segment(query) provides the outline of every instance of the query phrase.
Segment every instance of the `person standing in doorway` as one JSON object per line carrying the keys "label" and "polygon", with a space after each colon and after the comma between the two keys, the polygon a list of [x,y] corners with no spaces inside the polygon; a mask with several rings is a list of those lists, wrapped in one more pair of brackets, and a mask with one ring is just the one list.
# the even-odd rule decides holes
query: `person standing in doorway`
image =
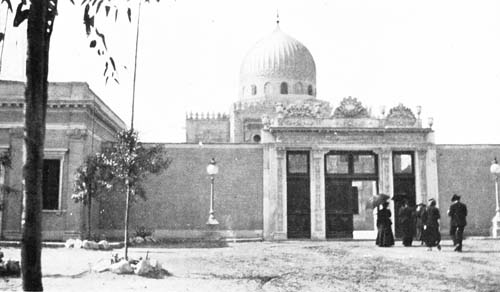
{"label": "person standing in doorway", "polygon": [[394,245],[394,238],[391,227],[392,223],[391,218],[390,220],[391,215],[391,211],[387,208],[389,204],[387,201],[382,204],[382,209],[378,210],[377,215],[377,224],[378,232],[376,240],[376,245],[383,247],[389,247]]}
{"label": "person standing in doorway", "polygon": [[416,221],[415,225],[416,233],[416,241],[420,241],[422,246],[424,244],[423,235],[423,213],[424,215],[426,209],[426,205],[424,203],[420,203],[417,205],[416,212],[415,221]]}
{"label": "person standing in doorway", "polygon": [[423,215],[424,232],[423,237],[424,235],[424,241],[430,252],[435,245],[441,251],[440,240],[441,242],[441,237],[439,228],[440,212],[436,206],[436,202],[433,198],[429,200],[429,205]]}
{"label": "person standing in doorway", "polygon": [[414,219],[414,213],[413,208],[410,207],[407,200],[403,200],[403,204],[399,210],[398,215],[400,225],[402,234],[402,241],[404,246],[408,247],[412,245],[413,237],[414,222],[413,217]]}
{"label": "person standing in doorway", "polygon": [[465,204],[460,202],[460,195],[454,194],[451,199],[452,203],[448,211],[448,215],[450,218],[450,234],[453,240],[454,247],[454,251],[461,252],[462,250],[463,233],[466,225],[467,208]]}

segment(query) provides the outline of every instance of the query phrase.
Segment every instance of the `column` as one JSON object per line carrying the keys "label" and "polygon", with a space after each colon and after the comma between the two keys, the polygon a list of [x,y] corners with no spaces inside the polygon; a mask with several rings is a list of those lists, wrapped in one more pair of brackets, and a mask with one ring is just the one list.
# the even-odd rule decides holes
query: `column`
{"label": "column", "polygon": [[435,194],[431,194],[429,197],[427,192],[426,173],[426,162],[427,150],[416,150],[415,176],[416,194],[416,199],[417,203],[422,202],[426,203],[426,200],[431,197],[436,199]]}
{"label": "column", "polygon": [[324,159],[325,151],[321,150],[314,150],[310,152],[312,157],[311,170],[311,218],[311,239],[320,240],[326,240],[325,208],[325,190],[324,165]]}
{"label": "column", "polygon": [[[391,149],[383,149],[376,152],[379,156],[379,192],[387,195],[393,197],[393,175],[392,168],[393,170],[392,161],[392,153]],[[389,200],[390,208],[392,215],[391,219],[393,223],[392,228],[393,232],[395,232],[395,215],[394,205],[392,200]],[[374,218],[374,222],[376,222],[376,218]]]}
{"label": "column", "polygon": [[[80,238],[80,236],[86,232],[87,216],[86,208],[82,203],[76,204],[71,199],[73,179],[73,175],[78,167],[82,164],[87,153],[85,147],[85,141],[87,138],[87,132],[76,129],[66,131],[67,144],[70,152],[66,154],[67,159],[64,159],[64,166],[65,172],[59,184],[62,184],[61,203],[60,209],[65,210],[64,215],[64,229],[63,240],[70,238]],[[97,229],[93,229],[93,233],[97,231]]]}
{"label": "column", "polygon": [[438,204],[440,198],[438,188],[438,183],[437,160],[437,153],[435,147],[432,147],[427,150],[425,165],[427,167],[425,168],[426,188],[428,196],[432,196],[436,198]]}
{"label": "column", "polygon": [[376,152],[379,157],[379,193],[383,193],[389,195],[391,198],[393,195],[393,186],[392,163],[392,153],[390,149],[384,149]]}
{"label": "column", "polygon": [[284,148],[277,148],[276,153],[277,178],[276,185],[277,190],[276,195],[276,231],[273,237],[276,240],[283,240],[287,239],[287,215],[286,211],[287,197],[286,170],[286,152]]}
{"label": "column", "polygon": [[9,173],[6,179],[6,184],[15,190],[13,194],[4,196],[3,203],[4,207],[3,209],[2,236],[6,239],[21,239],[22,212],[23,208],[22,202],[23,202],[23,179],[24,151],[24,127],[19,127],[9,129],[10,139],[10,146],[12,165],[8,171]]}

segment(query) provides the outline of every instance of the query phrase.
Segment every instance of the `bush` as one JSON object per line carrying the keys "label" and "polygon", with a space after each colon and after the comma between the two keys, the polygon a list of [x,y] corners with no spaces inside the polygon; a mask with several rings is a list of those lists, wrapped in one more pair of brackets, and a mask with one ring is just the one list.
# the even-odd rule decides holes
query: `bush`
{"label": "bush", "polygon": [[136,228],[135,232],[134,237],[142,237],[144,240],[147,237],[151,237],[153,235],[154,231],[153,229],[147,229],[146,227],[142,226],[138,228]]}

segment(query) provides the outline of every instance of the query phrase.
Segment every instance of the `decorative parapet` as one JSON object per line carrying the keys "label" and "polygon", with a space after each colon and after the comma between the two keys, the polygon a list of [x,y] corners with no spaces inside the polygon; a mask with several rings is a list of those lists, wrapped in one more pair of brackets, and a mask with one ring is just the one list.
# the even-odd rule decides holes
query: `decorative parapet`
{"label": "decorative parapet", "polygon": [[393,127],[407,127],[416,126],[417,119],[411,110],[400,103],[399,105],[391,109],[390,110],[386,118],[386,126]]}
{"label": "decorative parapet", "polygon": [[345,98],[341,101],[340,106],[336,108],[333,114],[333,118],[366,118],[370,116],[366,108],[355,98],[350,96]]}
{"label": "decorative parapet", "polygon": [[204,113],[200,113],[196,112],[196,113],[191,112],[186,114],[186,120],[206,120],[221,121],[225,121],[229,119],[229,115],[225,113],[209,113],[211,112]]}
{"label": "decorative parapet", "polygon": [[[300,118],[304,117],[311,118],[321,118],[326,117],[329,113],[329,107],[328,103],[324,102],[306,102],[300,103],[291,104],[287,106],[282,108],[283,118]],[[277,109],[278,112],[278,106]]]}

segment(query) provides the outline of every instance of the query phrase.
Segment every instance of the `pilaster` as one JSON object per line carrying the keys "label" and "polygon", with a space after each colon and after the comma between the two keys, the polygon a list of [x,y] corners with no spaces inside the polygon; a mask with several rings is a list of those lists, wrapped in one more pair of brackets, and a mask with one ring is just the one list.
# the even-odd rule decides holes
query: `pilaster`
{"label": "pilaster", "polygon": [[325,182],[324,171],[324,156],[327,151],[319,150],[313,150],[311,153],[312,160],[311,167],[311,239],[322,240],[326,240],[325,204],[325,187],[324,180]]}
{"label": "pilaster", "polygon": [[[391,149],[384,149],[386,148],[374,151],[379,155],[379,192],[387,195],[392,198],[394,196],[393,177],[393,173],[392,168],[393,170],[392,159],[392,153]],[[389,199],[391,214],[392,212],[391,218],[392,222],[395,222],[395,213],[393,201]],[[395,233],[395,224],[392,224],[392,229]]]}
{"label": "pilaster", "polygon": [[427,194],[428,194],[436,198],[438,205],[440,200],[438,184],[437,160],[436,147],[432,147],[427,150],[426,161],[426,178]]}
{"label": "pilaster", "polygon": [[276,196],[277,194],[276,219],[276,232],[274,236],[274,240],[282,240],[287,239],[287,218],[286,207],[287,201],[286,167],[286,150],[280,147],[276,149],[277,177],[277,189]]}
{"label": "pilaster", "polygon": [[429,197],[427,192],[426,171],[426,164],[427,150],[417,150],[416,153],[415,178],[416,184],[415,182],[416,188],[416,202],[425,202],[431,197],[436,199],[435,194],[431,194]]}

